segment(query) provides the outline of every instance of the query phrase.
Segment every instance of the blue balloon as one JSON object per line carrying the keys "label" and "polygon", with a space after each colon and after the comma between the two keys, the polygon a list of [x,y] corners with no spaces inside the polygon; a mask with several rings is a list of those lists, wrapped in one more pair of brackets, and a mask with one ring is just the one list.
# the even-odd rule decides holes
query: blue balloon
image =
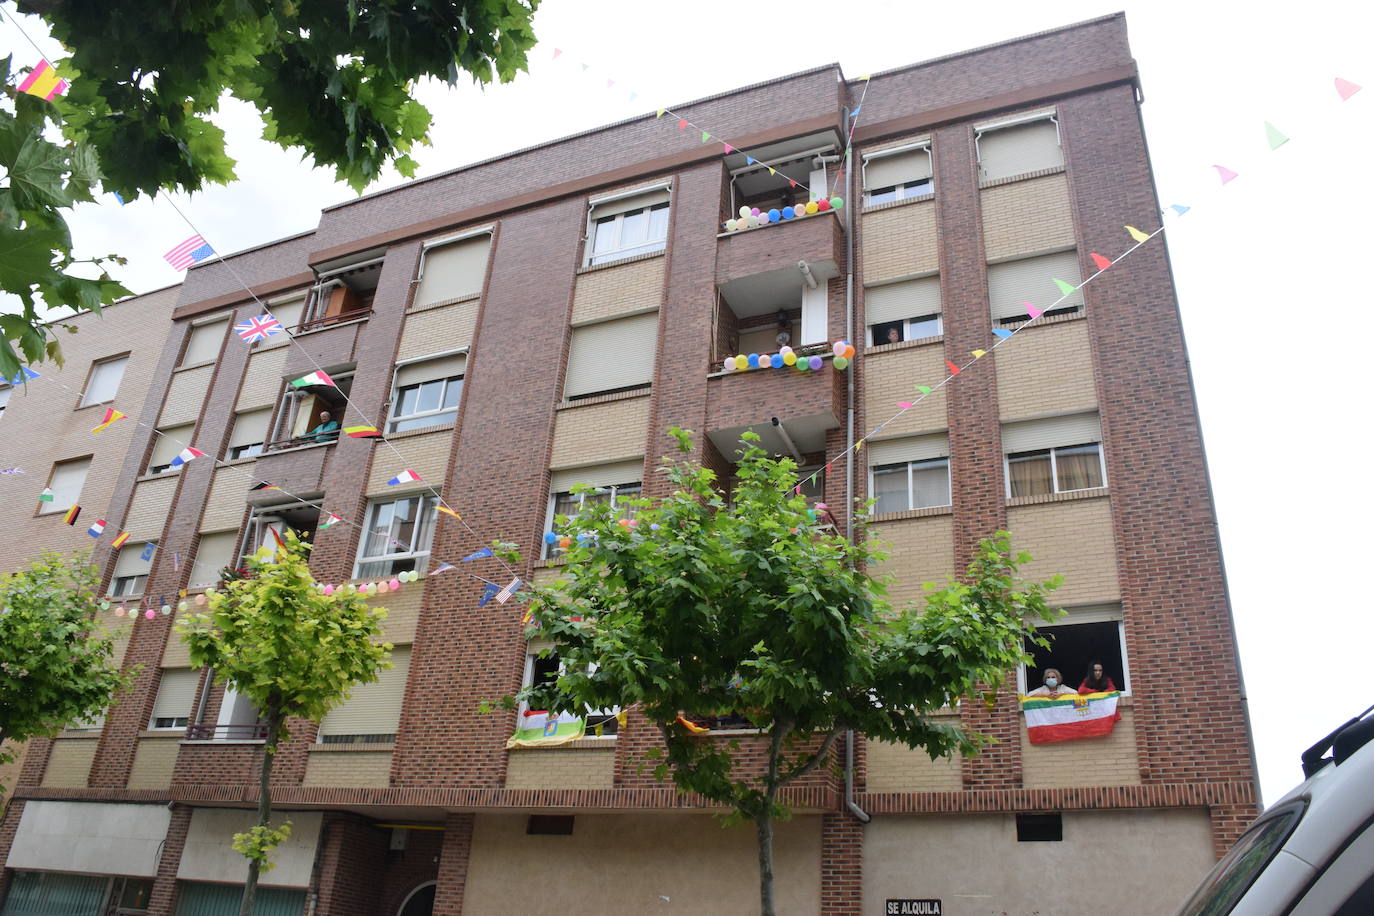
{"label": "blue balloon", "polygon": [[770,222],[778,222],[781,217],[780,211],[778,209],[774,208],[768,211],[768,217]]}
{"label": "blue balloon", "polygon": [[794,208],[791,206],[786,206],[781,211],[782,219],[790,219],[794,218]]}
{"label": "blue balloon", "polygon": [[557,543],[559,539],[558,535],[554,532],[550,531],[545,533],[544,538],[545,543],[548,544],[553,545]]}
{"label": "blue balloon", "polygon": [[758,354],[751,353],[748,357],[748,364],[751,369],[759,368],[761,360]]}

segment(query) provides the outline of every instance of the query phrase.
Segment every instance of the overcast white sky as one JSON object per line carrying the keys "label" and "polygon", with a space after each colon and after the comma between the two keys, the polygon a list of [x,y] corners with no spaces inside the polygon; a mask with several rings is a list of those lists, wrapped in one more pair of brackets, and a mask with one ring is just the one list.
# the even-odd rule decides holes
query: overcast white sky
{"label": "overcast white sky", "polygon": [[[1270,804],[1300,780],[1300,750],[1373,701],[1365,668],[1374,645],[1369,548],[1370,492],[1366,487],[1369,408],[1359,399],[1370,378],[1363,342],[1371,295],[1360,277],[1374,196],[1368,163],[1374,140],[1374,75],[1368,41],[1374,30],[1374,4],[1317,0],[1268,13],[1256,4],[1193,2],[1125,4],[1131,46],[1142,76],[1147,134],[1161,198],[1194,208],[1166,232],[1181,301],[1219,517],[1265,800]],[[672,5],[642,0],[545,0],[535,23],[540,41],[527,76],[485,92],[426,85],[421,95],[436,116],[433,146],[418,153],[421,176],[745,84],[837,61],[850,78],[1110,13],[1122,6],[1076,0],[929,4],[887,1],[765,3],[707,0]],[[238,163],[238,184],[176,200],[220,252],[233,251],[315,227],[321,207],[350,198],[351,190],[259,138],[261,124],[246,106],[230,106],[220,119]],[[100,206],[83,205],[71,222],[79,254],[122,253],[131,259],[121,278],[138,293],[179,282],[160,255],[191,233],[165,203],[140,201],[121,209],[108,196]],[[0,23],[0,46],[16,52],[16,65],[29,64],[32,50],[7,22]],[[1186,698],[1191,672],[1215,661],[1198,657],[1174,674],[1185,703],[1205,706],[1207,697]],[[1342,104],[1331,85],[1335,75],[1371,87]],[[1266,118],[1293,139],[1277,152],[1268,152],[1262,123]],[[1241,177],[1222,189],[1211,164],[1226,164]],[[33,19],[25,27],[52,56],[61,56]],[[1148,214],[1121,214],[1122,222],[1151,223]]]}

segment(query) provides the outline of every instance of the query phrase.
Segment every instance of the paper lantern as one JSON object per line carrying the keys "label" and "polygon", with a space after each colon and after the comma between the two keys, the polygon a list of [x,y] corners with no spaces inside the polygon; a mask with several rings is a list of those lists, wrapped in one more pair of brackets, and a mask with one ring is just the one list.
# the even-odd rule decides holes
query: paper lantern
{"label": "paper lantern", "polygon": [[169,616],[172,612],[172,607],[168,604],[164,604],[161,608],[161,613],[165,616]]}
{"label": "paper lantern", "polygon": [[178,604],[178,611],[183,612],[187,611],[190,606],[189,602],[185,600],[181,600]]}
{"label": "paper lantern", "polygon": [[118,606],[120,607],[115,608],[114,613],[116,617],[124,617],[128,611],[122,606]]}
{"label": "paper lantern", "polygon": [[148,608],[144,614],[145,618],[150,620],[155,618],[156,612],[152,608]]}

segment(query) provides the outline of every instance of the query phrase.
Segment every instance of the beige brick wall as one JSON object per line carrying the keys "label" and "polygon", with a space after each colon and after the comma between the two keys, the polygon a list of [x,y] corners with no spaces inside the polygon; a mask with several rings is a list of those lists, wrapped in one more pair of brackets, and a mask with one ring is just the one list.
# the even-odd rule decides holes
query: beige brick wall
{"label": "beige brick wall", "polygon": [[558,469],[629,459],[644,455],[648,433],[650,400],[647,396],[561,410],[556,415],[551,467]]}
{"label": "beige brick wall", "polygon": [[143,737],[138,740],[128,784],[129,789],[148,789],[165,788],[170,785],[182,737],[179,733],[168,737]]}
{"label": "beige brick wall", "polygon": [[999,348],[995,354],[1000,416],[1003,421],[1042,416],[1049,414],[1091,410],[1097,407],[1095,383],[1086,321],[1075,321],[1029,328],[1019,333],[1011,345]]}
{"label": "beige brick wall", "polygon": [[[76,334],[55,330],[66,360],[62,368],[49,361],[35,367],[42,377],[14,390],[0,421],[0,468],[20,467],[24,474],[0,477],[0,502],[6,506],[6,537],[0,540],[0,571],[12,571],[42,553],[91,548],[93,542],[83,534],[90,521],[107,514],[114,485],[128,458],[129,445],[139,429],[134,420],[141,412],[169,327],[168,318],[180,288],[174,287],[106,307],[103,317],[89,314],[62,321],[79,329]],[[93,456],[78,502],[84,509],[75,529],[61,523],[61,513],[34,516],[38,495],[46,485],[54,462],[89,455]],[[92,362],[126,353],[130,354],[113,404],[78,407],[80,394],[86,386]],[[91,434],[109,405],[129,415],[98,435]]]}
{"label": "beige brick wall", "polygon": [[97,611],[96,616],[103,629],[112,637],[113,643],[112,660],[117,665],[122,665],[125,652],[132,636],[134,620],[127,615],[122,617],[116,616],[113,605],[110,609]]}
{"label": "beige brick wall", "polygon": [[[944,365],[944,349],[941,345],[934,344],[869,355],[864,362],[864,381],[867,424],[870,428],[896,414],[898,402],[913,402],[920,396],[914,387],[918,384],[935,387],[948,373]],[[934,392],[883,430],[880,438],[885,439],[947,429],[946,394],[941,390]]]}
{"label": "beige brick wall", "polygon": [[392,754],[391,750],[371,751],[322,751],[311,748],[303,781],[305,786],[367,787],[384,788],[388,786]]}
{"label": "beige brick wall", "polygon": [[931,199],[863,215],[862,249],[863,283],[868,285],[938,270],[939,257],[935,202]]}
{"label": "beige brick wall", "polygon": [[662,299],[666,258],[659,257],[617,266],[580,275],[576,282],[571,323],[575,326],[616,316],[659,308]]}
{"label": "beige brick wall", "polygon": [[160,538],[167,518],[178,481],[179,474],[167,474],[139,481],[135,486],[125,530],[131,533],[131,543],[135,540],[148,540]]}
{"label": "beige brick wall", "polygon": [[201,521],[201,531],[238,529],[243,525],[246,507],[246,498],[253,484],[253,463],[216,469]]}
{"label": "beige brick wall", "polygon": [[[423,599],[425,583],[422,579],[420,582],[407,584],[398,592],[393,591],[367,599],[371,606],[385,608],[389,613],[383,622],[383,630],[386,641],[398,645],[408,644],[414,642],[421,603]],[[437,565],[437,560],[431,565]]]}
{"label": "beige brick wall", "polygon": [[82,734],[78,737],[64,735],[54,739],[42,785],[52,787],[87,787],[90,768],[98,745],[99,732]]}
{"label": "beige brick wall", "polygon": [[561,566],[535,568],[533,575],[533,584],[540,586],[549,586],[561,577],[563,570]]}
{"label": "beige brick wall", "polygon": [[280,394],[288,351],[287,348],[277,348],[254,353],[249,359],[248,365],[236,405],[236,411],[275,406]]}
{"label": "beige brick wall", "polygon": [[506,789],[589,789],[612,788],[615,750],[614,743],[607,741],[604,746],[592,747],[519,748],[510,750],[506,781]]}
{"label": "beige brick wall", "polygon": [[[901,745],[867,740],[866,745],[866,787],[868,792],[918,792],[959,791],[962,787],[961,765],[959,756],[934,760],[923,750],[911,749]],[[949,717],[949,724],[955,724],[955,717]]]}
{"label": "beige brick wall", "polygon": [[902,607],[913,601],[918,601],[923,593],[922,584],[926,582],[944,583],[954,572],[952,518],[949,514],[877,523],[870,526],[869,531],[889,555],[888,562],[872,567],[873,574],[880,577],[893,576],[896,580],[888,584],[889,599],[895,607]]}
{"label": "beige brick wall", "polygon": [[444,479],[450,450],[454,437],[453,428],[444,428],[434,432],[390,438],[395,449],[380,447],[374,450],[371,471],[367,486],[367,494],[374,496],[388,495],[400,489],[413,490],[412,485],[402,488],[388,486],[387,481],[406,469],[414,470],[428,486],[440,488]]}
{"label": "beige brick wall", "polygon": [[214,370],[214,365],[204,365],[175,372],[158,423],[159,427],[168,427],[197,421],[208,393]]}
{"label": "beige brick wall", "polygon": [[981,193],[981,201],[987,261],[992,262],[1004,259],[1063,249],[1076,244],[1066,176],[1061,173],[984,189]]}
{"label": "beige brick wall", "polygon": [[1024,787],[1030,789],[1093,786],[1137,785],[1141,783],[1132,709],[1121,707],[1122,718],[1109,736],[1037,745],[1030,744],[1023,727],[1021,737],[1021,747]]}
{"label": "beige brick wall", "polygon": [[1029,551],[1035,559],[1021,568],[1022,575],[1029,579],[1044,579],[1057,572],[1064,577],[1064,583],[1051,597],[1056,604],[1069,604],[1119,600],[1120,592],[1109,500],[1105,497],[1008,508],[1008,522],[1015,548]]}
{"label": "beige brick wall", "polygon": [[461,303],[413,311],[407,314],[397,357],[398,361],[456,349],[472,344],[480,300],[475,298]]}
{"label": "beige brick wall", "polygon": [[[186,668],[191,667],[188,645],[174,629],[169,635],[165,644],[161,664],[162,668]],[[186,612],[174,609],[173,618],[174,624],[183,618],[191,617],[199,613],[208,613],[208,605],[197,605],[192,601]]]}

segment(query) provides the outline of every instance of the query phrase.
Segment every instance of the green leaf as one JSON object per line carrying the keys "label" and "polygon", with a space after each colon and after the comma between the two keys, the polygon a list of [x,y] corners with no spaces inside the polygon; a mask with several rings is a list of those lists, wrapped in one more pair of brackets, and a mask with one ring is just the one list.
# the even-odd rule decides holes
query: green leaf
{"label": "green leaf", "polygon": [[56,272],[52,266],[56,250],[63,246],[66,240],[63,233],[51,229],[33,228],[18,230],[5,226],[0,226],[0,288],[12,292],[28,291],[43,278],[55,276]]}

